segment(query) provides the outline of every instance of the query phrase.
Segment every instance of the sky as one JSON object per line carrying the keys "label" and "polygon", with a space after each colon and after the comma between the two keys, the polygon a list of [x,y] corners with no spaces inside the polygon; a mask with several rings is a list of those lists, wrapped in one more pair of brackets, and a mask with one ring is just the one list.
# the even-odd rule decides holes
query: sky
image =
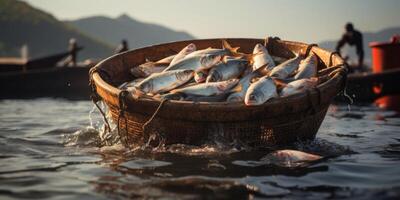
{"label": "sky", "polygon": [[344,31],[344,23],[351,21],[358,30],[365,32],[375,32],[390,27],[400,26],[400,0],[267,0],[203,0],[199,1],[189,0],[24,0],[35,7],[51,13],[60,20],[71,20],[98,15],[116,17],[122,14],[126,14],[138,20],[163,25],[176,30],[185,31],[198,38],[234,37],[257,38],[263,38],[267,36],[277,36],[281,39],[299,41],[310,43],[316,43],[327,40],[338,39]]}

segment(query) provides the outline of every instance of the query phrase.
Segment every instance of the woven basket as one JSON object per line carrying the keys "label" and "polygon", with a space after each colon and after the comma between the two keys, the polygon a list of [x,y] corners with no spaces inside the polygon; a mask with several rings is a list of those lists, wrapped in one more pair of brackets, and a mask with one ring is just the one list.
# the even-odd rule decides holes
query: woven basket
{"label": "woven basket", "polygon": [[90,75],[94,101],[104,100],[113,119],[118,125],[120,131],[128,144],[145,142],[150,135],[158,135],[167,144],[181,143],[188,144],[200,144],[206,140],[216,136],[224,138],[229,141],[238,140],[250,144],[273,145],[287,144],[299,140],[313,139],[317,132],[323,120],[332,99],[344,88],[347,71],[343,61],[338,55],[312,45],[269,38],[267,39],[226,39],[233,46],[240,46],[240,52],[251,53],[256,43],[264,43],[271,55],[287,58],[294,57],[293,52],[302,52],[307,54],[312,50],[319,58],[320,62],[318,66],[319,72],[318,76],[324,81],[315,88],[305,92],[282,98],[273,99],[259,106],[245,106],[244,103],[212,102],[167,101],[163,102],[142,98],[137,99],[125,91],[118,90],[117,86],[132,79],[129,69],[145,62],[145,59],[156,60],[175,54],[190,43],[194,43],[200,49],[211,47],[221,48],[221,39],[192,40],[168,43],[138,49],[115,55],[102,61],[92,69]]}

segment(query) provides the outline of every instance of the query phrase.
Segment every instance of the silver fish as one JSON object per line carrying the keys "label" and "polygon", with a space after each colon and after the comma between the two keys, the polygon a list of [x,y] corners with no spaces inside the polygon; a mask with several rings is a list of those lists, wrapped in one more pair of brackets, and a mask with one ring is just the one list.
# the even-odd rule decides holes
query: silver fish
{"label": "silver fish", "polygon": [[245,98],[245,104],[251,106],[256,105],[260,105],[264,103],[270,99],[278,96],[277,92],[277,88],[275,84],[273,79],[267,76],[264,76],[255,82],[250,85],[246,93]]}
{"label": "silver fish", "polygon": [[184,57],[193,52],[196,51],[196,45],[192,43],[191,43],[185,47],[177,54],[176,54],[170,63],[169,67],[170,66],[176,64],[176,63],[184,58]]}
{"label": "silver fish", "polygon": [[176,54],[169,56],[164,58],[157,61],[155,62],[159,63],[163,63],[168,64],[172,62],[172,61],[176,55]]}
{"label": "silver fish", "polygon": [[196,83],[202,83],[206,81],[208,75],[208,71],[204,70],[199,71],[195,72],[194,79]]}
{"label": "silver fish", "polygon": [[223,94],[228,92],[240,81],[237,79],[232,79],[225,81],[208,83],[204,83],[179,89],[172,90],[170,93],[182,93],[187,95],[202,96],[210,96]]}
{"label": "silver fish", "polygon": [[150,61],[145,63],[131,69],[130,70],[131,73],[134,77],[139,78],[145,78],[149,76],[154,73],[158,73],[163,71],[164,70],[168,67],[168,63],[162,63],[152,62]]}
{"label": "silver fish", "polygon": [[287,59],[282,57],[276,56],[271,55],[272,59],[273,59],[276,66],[286,61],[287,60],[289,59]]}
{"label": "silver fish", "polygon": [[126,89],[132,87],[134,87],[139,83],[145,79],[143,78],[139,78],[135,79],[133,81],[127,82],[126,82],[122,84],[117,88],[121,89]]}
{"label": "silver fish", "polygon": [[188,56],[174,64],[175,65],[171,65],[164,70],[164,71],[168,71],[182,69],[188,69],[196,71],[208,69],[217,63],[222,59],[222,55],[207,54],[206,55]]}
{"label": "silver fish", "polygon": [[227,99],[228,102],[243,102],[245,98],[246,93],[248,89],[252,82],[251,82],[254,78],[258,78],[259,77],[267,74],[269,72],[263,67],[261,67],[256,70],[249,73],[242,77],[239,82],[238,85],[240,87],[239,89],[235,88],[233,89],[236,90],[236,91],[230,94]]}
{"label": "silver fish", "polygon": [[270,74],[271,77],[275,77],[281,79],[285,79],[289,77],[297,70],[302,59],[302,56],[298,55],[297,56],[284,62],[277,66],[273,68]]}
{"label": "silver fish", "polygon": [[221,49],[209,48],[195,51],[186,56],[189,56],[187,57],[202,55],[207,55],[207,54],[224,56],[229,55],[238,55],[240,54],[236,51],[240,48],[238,47],[231,47],[231,46],[226,40],[222,40],[222,43],[223,49]]}
{"label": "silver fish", "polygon": [[280,94],[282,97],[301,92],[303,92],[308,89],[314,87],[318,84],[318,78],[312,77],[314,78],[296,80],[291,82],[284,87],[280,93]]}
{"label": "silver fish", "polygon": [[160,73],[156,73],[151,75],[136,85],[136,88],[140,91],[144,93],[149,93],[153,95],[159,93],[166,92],[176,88],[192,79],[194,74],[194,70],[174,70],[172,71],[164,72]]}
{"label": "silver fish", "polygon": [[272,164],[277,165],[283,167],[296,167],[303,166],[305,163],[319,160],[323,158],[322,156],[311,154],[295,150],[278,150],[267,155],[260,160],[266,164]]}
{"label": "silver fish", "polygon": [[253,50],[252,63],[253,61],[253,71],[258,69],[260,67],[266,65],[268,70],[272,70],[275,66],[275,63],[268,51],[263,45],[258,43],[259,44],[256,44]]}
{"label": "silver fish", "polygon": [[206,80],[206,82],[215,82],[227,80],[237,78],[241,75],[246,68],[248,64],[248,61],[244,59],[230,59],[225,62],[221,62],[214,66],[210,71]]}
{"label": "silver fish", "polygon": [[188,101],[201,102],[221,102],[226,100],[227,94],[228,93],[224,93],[222,94],[211,96],[201,96],[189,95],[184,98],[184,100]]}
{"label": "silver fish", "polygon": [[203,96],[193,95],[189,95],[182,93],[166,93],[168,94],[161,95],[158,97],[156,97],[160,99],[173,100],[185,101],[202,102],[221,102],[226,100],[227,94],[225,93],[217,95],[211,96]]}
{"label": "silver fish", "polygon": [[301,79],[315,77],[317,74],[317,69],[318,59],[316,55],[312,52],[308,57],[301,61],[300,65],[299,66],[298,71],[294,77],[294,79],[298,80]]}

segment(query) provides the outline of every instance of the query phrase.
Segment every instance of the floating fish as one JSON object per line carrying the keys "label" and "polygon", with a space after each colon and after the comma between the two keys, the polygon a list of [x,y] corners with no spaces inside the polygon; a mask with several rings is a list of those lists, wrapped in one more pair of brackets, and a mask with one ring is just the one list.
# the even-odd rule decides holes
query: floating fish
{"label": "floating fish", "polygon": [[210,96],[223,94],[228,92],[240,81],[237,79],[230,79],[230,80],[218,82],[206,83],[202,83],[195,85],[179,89],[172,90],[170,93],[182,93],[187,95],[202,96]]}
{"label": "floating fish", "polygon": [[280,94],[282,97],[301,92],[303,92],[306,90],[316,86],[318,83],[318,78],[312,77],[314,78],[296,80],[291,82],[284,87],[280,93]]}
{"label": "floating fish", "polygon": [[306,163],[307,163],[319,160],[323,158],[322,156],[307,153],[295,150],[278,150],[267,155],[261,159],[261,161],[267,164],[273,164],[284,167],[297,167],[302,166]]}
{"label": "floating fish", "polygon": [[139,78],[145,78],[149,76],[154,73],[158,73],[161,72],[167,68],[169,64],[167,63],[161,63],[148,61],[148,62],[145,63],[131,69],[130,70],[131,73],[134,77]]}
{"label": "floating fish", "polygon": [[271,70],[270,75],[271,77],[275,77],[281,79],[285,79],[289,77],[294,74],[295,71],[297,70],[302,59],[302,56],[298,55],[295,57],[286,61],[275,67]]}
{"label": "floating fish", "polygon": [[176,54],[170,63],[169,66],[176,64],[176,63],[184,58],[189,54],[195,51],[196,51],[196,45],[192,43],[191,43],[185,47],[177,54]]}
{"label": "floating fish", "polygon": [[253,63],[252,68],[253,66],[253,71],[258,69],[260,67],[265,65],[267,66],[267,70],[272,70],[275,66],[274,60],[272,58],[268,51],[263,45],[258,43],[254,48],[253,50],[252,63]]}
{"label": "floating fish", "polygon": [[263,76],[265,77],[260,78],[250,85],[246,93],[245,98],[245,104],[250,106],[259,105],[263,104],[264,103],[270,99],[278,96],[277,92],[277,88],[275,84],[273,79],[267,76]]}
{"label": "floating fish", "polygon": [[181,85],[185,84],[186,83],[193,78],[194,72],[193,70],[174,70],[172,71],[164,72],[160,73],[156,73],[151,75],[136,85],[136,87],[138,90],[147,94],[148,93],[153,94],[166,92],[176,88]]}
{"label": "floating fish", "polygon": [[303,60],[301,62],[298,69],[298,72],[295,74],[294,79],[298,80],[301,79],[314,77],[317,75],[317,71],[318,59],[316,55],[312,52],[311,52],[309,56]]}
{"label": "floating fish", "polygon": [[225,62],[221,62],[212,68],[209,73],[206,82],[215,82],[227,80],[239,77],[247,67],[248,63],[248,61],[244,59],[230,59]]}

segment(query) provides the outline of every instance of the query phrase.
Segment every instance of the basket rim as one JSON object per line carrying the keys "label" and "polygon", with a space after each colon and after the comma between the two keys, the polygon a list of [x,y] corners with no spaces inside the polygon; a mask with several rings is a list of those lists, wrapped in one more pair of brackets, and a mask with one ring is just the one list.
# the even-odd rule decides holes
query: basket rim
{"label": "basket rim", "polygon": [[[288,101],[296,101],[307,97],[307,93],[296,93],[285,97],[281,97],[269,100],[263,104],[254,106],[248,106],[243,103],[245,102],[203,102],[185,101],[169,100],[165,102],[165,106],[172,105],[183,106],[187,105],[190,106],[192,105],[198,108],[205,108],[209,109],[214,108],[241,109],[245,107],[249,110],[278,105]],[[207,39],[200,39],[176,41],[151,45],[145,47],[129,50],[129,51],[113,55],[101,61],[95,66],[92,68],[101,68],[108,61],[126,55],[142,51],[148,49],[157,48],[163,46],[167,46],[176,43],[183,43],[196,42],[209,41],[232,40],[264,40],[259,38],[211,38]],[[123,91],[106,82],[96,70],[90,74],[90,78],[96,86],[97,93],[99,92],[99,96],[107,101],[107,98],[104,98],[105,95],[110,95],[118,99],[118,95]],[[337,65],[326,67],[329,68],[338,67],[337,72],[327,80],[316,87],[319,90],[324,90],[329,88],[329,86],[336,85],[341,82],[345,82],[347,71],[347,67],[342,58],[337,55],[333,55],[334,59],[338,59]],[[128,96],[128,101],[150,104],[157,107],[161,102],[160,100],[147,98],[134,98],[132,94]],[[278,40],[282,43],[296,45],[303,45],[307,46],[309,44],[294,41]],[[329,52],[328,50],[315,46],[310,49],[317,48]],[[114,102],[113,105],[120,107],[119,102]],[[102,92],[98,91],[97,87],[101,87]],[[335,54],[334,52],[330,54]]]}

